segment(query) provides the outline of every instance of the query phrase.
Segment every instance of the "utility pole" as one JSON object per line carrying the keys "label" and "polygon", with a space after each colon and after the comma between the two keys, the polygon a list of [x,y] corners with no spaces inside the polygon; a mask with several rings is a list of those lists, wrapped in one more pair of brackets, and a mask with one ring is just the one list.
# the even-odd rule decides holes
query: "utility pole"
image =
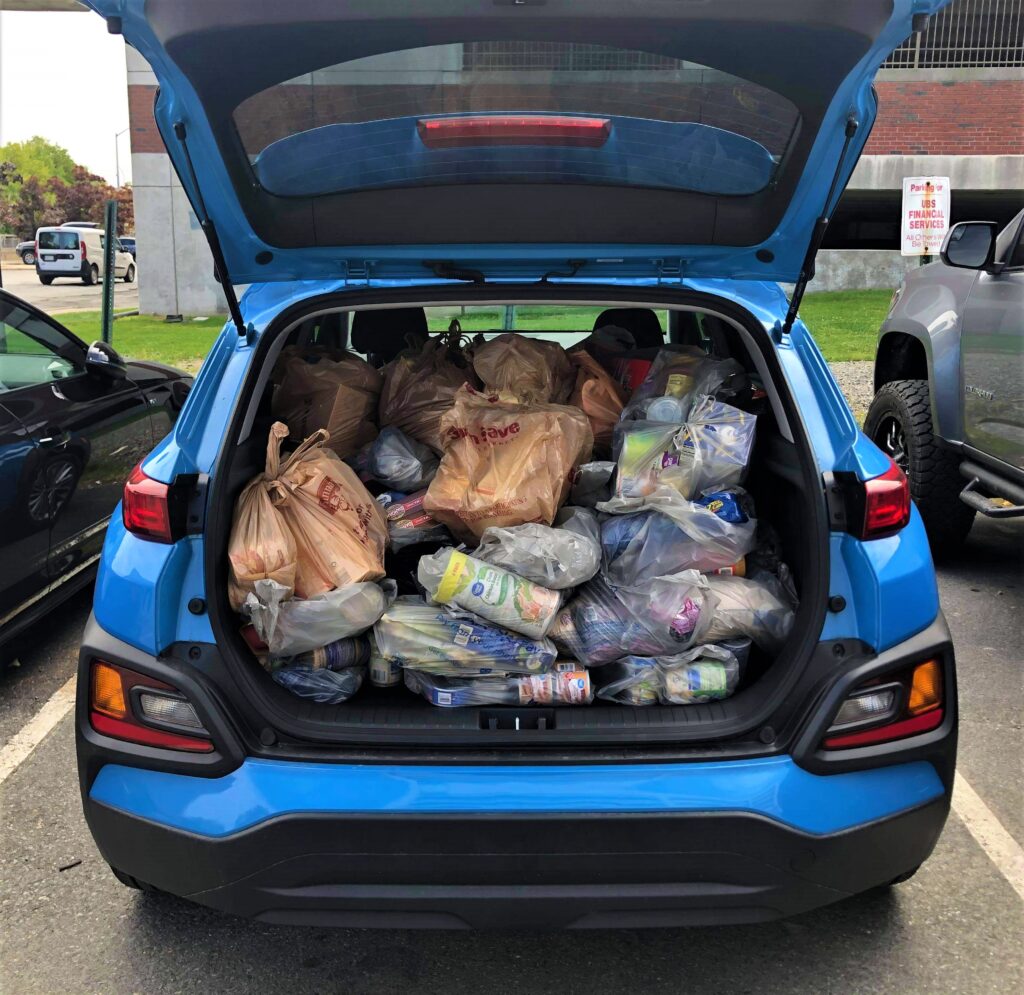
{"label": "utility pole", "polygon": [[119,153],[119,138],[130,130],[130,128],[125,128],[115,134],[115,152],[116,174],[116,186],[119,190],[121,186],[120,158]]}

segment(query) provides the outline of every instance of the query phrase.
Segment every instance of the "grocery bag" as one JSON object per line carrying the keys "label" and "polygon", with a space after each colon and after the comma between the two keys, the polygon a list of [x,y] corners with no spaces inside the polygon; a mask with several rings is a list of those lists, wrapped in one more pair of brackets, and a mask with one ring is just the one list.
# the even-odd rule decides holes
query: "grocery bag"
{"label": "grocery bag", "polygon": [[622,389],[596,359],[584,350],[580,349],[569,352],[569,358],[577,372],[573,391],[570,398],[570,403],[582,409],[589,419],[594,437],[594,450],[600,457],[611,452],[614,429],[622,413],[626,399]]}
{"label": "grocery bag", "polygon": [[438,464],[438,457],[430,448],[412,438],[393,426],[388,426],[382,429],[378,437],[368,448],[366,467],[371,477],[391,489],[410,493],[425,488],[435,474]]}
{"label": "grocery bag", "polygon": [[237,500],[228,545],[229,577],[228,590],[230,605],[238,612],[257,581],[270,580],[281,586],[289,597],[293,593],[296,580],[297,551],[294,539],[271,493],[271,482],[275,480],[280,470],[280,444],[288,433],[287,426],[277,423],[272,427],[268,440],[265,471],[251,480]]}
{"label": "grocery bag", "polygon": [[488,393],[509,392],[523,402],[562,403],[568,401],[576,381],[576,372],[563,348],[558,343],[526,337],[509,331],[475,347],[473,358],[473,368]]}
{"label": "grocery bag", "polygon": [[377,436],[377,408],[382,385],[381,374],[361,358],[350,353],[335,361],[326,353],[306,352],[286,357],[282,381],[273,394],[272,409],[274,416],[288,425],[293,440],[302,440],[321,428],[329,433],[328,447],[342,457],[349,456]]}
{"label": "grocery bag", "polygon": [[[269,484],[271,494],[294,538],[297,554],[295,593],[300,598],[313,598],[325,591],[364,581],[380,580],[385,574],[383,559],[387,540],[387,523],[382,509],[359,480],[354,471],[332,452],[324,448],[328,434],[321,429],[304,441],[282,466],[278,477]],[[283,426],[276,422],[271,433],[280,439]]]}
{"label": "grocery bag", "polygon": [[489,705],[556,705],[589,704],[593,699],[593,692],[588,671],[572,668],[544,674],[495,676],[466,679],[444,677],[406,669],[404,676],[406,686],[412,691],[421,695],[432,704],[439,707],[459,707]]}
{"label": "grocery bag", "polygon": [[566,497],[574,467],[590,458],[593,440],[589,422],[581,410],[568,406],[521,402],[507,394],[483,394],[466,385],[457,393],[454,405],[441,421],[445,450],[440,466],[424,497],[424,510],[459,536],[473,541],[487,528],[537,522],[550,525]]}
{"label": "grocery bag", "polygon": [[442,453],[440,419],[451,408],[457,391],[465,382],[476,383],[476,378],[461,351],[445,337],[437,337],[426,342],[421,349],[403,352],[383,368],[383,387],[380,395],[379,418],[381,426],[394,426],[412,438],[430,447],[437,453]]}

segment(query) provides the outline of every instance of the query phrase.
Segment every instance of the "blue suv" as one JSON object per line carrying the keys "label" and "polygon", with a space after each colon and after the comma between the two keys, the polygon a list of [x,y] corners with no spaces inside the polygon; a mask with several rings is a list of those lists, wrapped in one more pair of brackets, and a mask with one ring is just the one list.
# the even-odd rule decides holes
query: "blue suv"
{"label": "blue suv", "polygon": [[[285,5],[197,0],[86,0],[149,61],[160,83],[154,111],[172,161],[210,246],[231,316],[205,362],[172,433],[133,471],[106,541],[80,663],[76,738],[85,815],[101,853],[124,884],[174,893],[222,910],[280,923],[400,926],[633,926],[763,921],[906,879],[929,856],[947,817],[955,764],[957,711],[953,652],[924,531],[902,472],[861,433],[798,311],[826,226],[877,115],[872,76],[885,57],[942,6],[942,0],[644,2],[548,0],[423,0],[295,0]],[[773,528],[800,595],[794,626],[778,654],[754,656],[740,691],[721,703],[641,708],[601,701],[585,708],[436,709],[400,688],[366,689],[339,707],[296,699],[255,666],[227,600],[227,545],[236,497],[261,466],[270,422],[271,371],[286,344],[352,347],[379,364],[426,330],[425,314],[512,305],[577,315],[611,309],[641,347],[683,342],[740,362],[765,395],[748,489]]]}

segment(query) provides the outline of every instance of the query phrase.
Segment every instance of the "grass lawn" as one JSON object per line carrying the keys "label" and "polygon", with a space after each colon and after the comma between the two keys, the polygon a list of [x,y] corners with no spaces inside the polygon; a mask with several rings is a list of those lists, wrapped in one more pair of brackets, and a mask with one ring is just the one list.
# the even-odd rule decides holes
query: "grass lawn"
{"label": "grass lawn", "polygon": [[[877,330],[887,310],[891,294],[888,290],[866,290],[807,294],[801,308],[801,316],[814,335],[829,361],[872,360]],[[172,325],[157,317],[133,316],[117,320],[114,325],[113,344],[123,355],[135,358],[157,360],[195,372],[224,323],[224,316],[216,316]],[[515,313],[516,329],[526,331],[588,330],[601,309],[577,308],[558,310],[543,306],[518,306]],[[57,316],[59,320],[87,342],[100,337],[100,312],[76,312]],[[470,311],[458,318],[465,332],[501,330],[503,314],[500,310]],[[447,330],[451,315],[431,315],[429,325],[432,332]]]}

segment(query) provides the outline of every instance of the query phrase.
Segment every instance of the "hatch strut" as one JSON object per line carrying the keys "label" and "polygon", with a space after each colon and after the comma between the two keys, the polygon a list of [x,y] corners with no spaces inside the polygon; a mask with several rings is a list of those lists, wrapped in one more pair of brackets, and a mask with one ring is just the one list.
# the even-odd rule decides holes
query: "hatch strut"
{"label": "hatch strut", "polygon": [[808,283],[815,276],[815,261],[816,255],[821,246],[830,218],[832,203],[850,144],[859,127],[859,121],[852,116],[847,119],[845,130],[845,139],[832,181],[824,205],[822,215],[816,220],[806,254],[792,296],[781,334],[788,334],[791,330]]}
{"label": "hatch strut", "polygon": [[196,206],[201,228],[206,236],[214,262],[216,276],[221,285],[227,302],[229,313],[239,336],[246,336],[246,330],[237,297],[229,275],[216,229],[208,214],[188,147],[185,123],[178,120],[173,126],[176,137],[181,143],[190,180],[195,191],[197,202]]}

